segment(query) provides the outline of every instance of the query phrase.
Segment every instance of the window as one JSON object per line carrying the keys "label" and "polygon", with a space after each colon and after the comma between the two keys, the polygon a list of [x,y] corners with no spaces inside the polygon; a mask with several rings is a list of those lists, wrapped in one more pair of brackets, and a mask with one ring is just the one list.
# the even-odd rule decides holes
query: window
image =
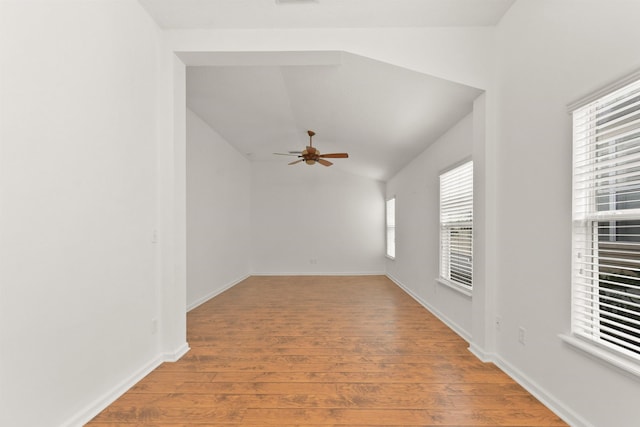
{"label": "window", "polygon": [[387,256],[391,258],[395,258],[395,198],[392,198],[386,201],[386,252]]}
{"label": "window", "polygon": [[572,111],[574,156],[573,163],[573,245],[572,288],[572,334],[640,361],[640,78],[633,82]]}
{"label": "window", "polygon": [[440,175],[440,280],[448,284],[453,284],[469,291],[472,289],[473,275],[473,163],[471,161]]}

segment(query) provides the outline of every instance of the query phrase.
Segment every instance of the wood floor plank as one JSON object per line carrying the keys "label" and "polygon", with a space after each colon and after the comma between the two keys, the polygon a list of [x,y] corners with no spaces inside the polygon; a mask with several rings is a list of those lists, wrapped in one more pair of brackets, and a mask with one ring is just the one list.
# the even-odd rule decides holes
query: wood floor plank
{"label": "wood floor plank", "polygon": [[399,424],[407,426],[435,426],[446,425],[469,426],[497,426],[501,425],[518,426],[538,426],[543,427],[560,426],[565,425],[555,417],[510,410],[453,410],[449,409],[429,410],[408,410],[398,409],[392,410],[370,409],[315,409],[311,408],[299,409],[284,409],[278,408],[269,410],[251,409],[247,410],[244,416],[244,421],[251,423],[261,422],[265,425],[278,425],[282,422],[289,422],[296,420],[309,423],[350,426],[356,420],[378,426],[385,426],[389,424]]}
{"label": "wood floor plank", "polygon": [[363,427],[368,426],[564,426],[562,421],[494,365],[481,362],[467,350],[468,344],[384,276],[319,277],[296,276],[292,277],[252,277],[188,313],[187,336],[192,350],[176,363],[164,363],[92,420],[88,426],[161,426],[170,427],[204,425],[215,427],[288,426],[326,427],[331,426]]}

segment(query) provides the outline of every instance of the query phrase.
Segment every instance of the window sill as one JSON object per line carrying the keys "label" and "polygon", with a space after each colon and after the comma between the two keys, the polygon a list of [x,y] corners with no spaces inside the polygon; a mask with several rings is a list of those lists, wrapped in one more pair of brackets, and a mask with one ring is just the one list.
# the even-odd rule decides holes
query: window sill
{"label": "window sill", "polygon": [[437,277],[436,282],[442,285],[450,288],[466,296],[471,297],[472,297],[472,290],[468,288],[451,281],[442,278],[438,278]]}
{"label": "window sill", "polygon": [[560,334],[558,337],[571,346],[591,356],[608,365],[611,365],[627,373],[631,374],[640,379],[640,365],[626,357],[600,347],[588,341],[572,335]]}

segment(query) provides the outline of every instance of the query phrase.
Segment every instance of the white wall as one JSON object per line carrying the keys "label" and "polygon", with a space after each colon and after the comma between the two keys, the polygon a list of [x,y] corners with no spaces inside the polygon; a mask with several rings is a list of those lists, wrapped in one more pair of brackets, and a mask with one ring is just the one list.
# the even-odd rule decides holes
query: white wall
{"label": "white wall", "polygon": [[153,333],[152,319],[159,318],[156,260],[156,248],[152,242],[157,219],[156,180],[157,81],[160,34],[155,24],[135,1],[96,1],[58,1],[2,2],[0,7],[1,95],[1,124],[0,321],[0,424],[10,426],[53,426],[68,423],[79,424],[125,382],[158,363],[159,335]]}
{"label": "white wall", "polygon": [[[637,426],[640,379],[631,377],[564,344],[558,337],[558,333],[569,333],[570,326],[571,204],[571,121],[566,105],[640,67],[640,27],[637,23],[640,12],[640,1],[518,0],[499,25],[498,136],[498,262],[497,313],[502,316],[502,327],[497,336],[497,352],[502,366],[508,368],[559,410],[569,415],[573,425],[614,426]],[[517,340],[519,326],[526,328],[526,346],[520,345]]]}
{"label": "white wall", "polygon": [[388,182],[386,192],[388,198],[396,196],[396,259],[386,261],[387,274],[395,281],[407,290],[422,303],[443,318],[464,337],[470,341],[473,332],[472,325],[472,302],[471,298],[443,285],[436,283],[439,273],[439,176],[442,172],[467,160],[471,160],[473,151],[473,114],[469,114],[429,147]]}
{"label": "white wall", "polygon": [[[182,308],[181,266],[184,250],[179,241],[169,248],[166,241],[181,237],[181,210],[168,214],[168,207],[181,206],[185,188],[181,181],[181,148],[165,143],[155,152],[154,138],[164,141],[171,131],[180,139],[184,89],[183,66],[165,56],[155,26],[136,3],[124,0],[0,2],[1,102],[0,345],[0,425],[58,425],[86,411],[96,400],[155,362],[162,341],[152,335],[151,319]],[[570,123],[565,104],[639,67],[638,51],[640,3],[626,0],[518,0],[499,26],[496,76],[492,29],[388,29],[177,31],[166,34],[174,51],[344,50],[488,90],[488,135],[495,139],[487,163],[498,177],[487,191],[496,193],[495,244],[485,247],[497,260],[487,277],[494,277],[496,313],[502,316],[502,327],[496,338],[496,361],[576,425],[633,426],[640,382],[568,347],[556,335],[569,331],[570,199],[571,166]],[[382,270],[383,236],[368,244],[372,227],[383,227],[383,190],[380,184],[325,173],[321,181],[316,174],[329,171],[298,165],[299,182],[291,182],[288,167],[272,171],[263,163],[252,170],[252,227],[254,272],[284,272],[295,259],[298,273]],[[433,284],[437,265],[423,271],[415,260],[400,269],[403,235],[399,236],[398,258],[389,271],[424,301],[433,301],[464,333],[474,329],[463,298]],[[422,191],[429,185],[402,176],[421,177],[420,166],[411,165],[389,184],[407,210],[397,220],[414,221],[413,209],[428,211]],[[454,162],[468,150],[450,147],[440,152],[442,164]],[[180,344],[185,323],[160,324],[160,331],[176,324],[171,342]],[[354,246],[368,251],[347,265],[332,252],[350,257]],[[339,232],[318,236],[314,224],[329,223]],[[158,252],[150,243],[159,214],[161,232]],[[167,124],[167,104],[176,108],[176,126]],[[517,344],[517,327],[527,329],[527,346]],[[366,196],[351,205],[350,190],[364,190]],[[412,247],[424,253],[434,250],[425,239]],[[352,208],[342,212],[329,207],[335,200]],[[351,220],[372,214],[362,227]],[[285,253],[278,257],[266,252],[274,246]],[[313,244],[299,231],[309,226]],[[320,197],[303,193],[310,185]],[[38,412],[25,402],[39,402]],[[174,284],[158,290],[159,281]],[[276,191],[280,184],[293,195]],[[177,188],[165,193],[167,181]],[[161,201],[154,200],[158,182]],[[161,173],[156,174],[156,153]]]}
{"label": "white wall", "polygon": [[[86,2],[78,0],[43,1],[2,1],[2,211],[1,354],[0,384],[2,423],[37,425],[46,417],[46,424],[79,423],[123,390],[127,383],[163,359],[175,358],[188,348],[184,341],[186,294],[186,222],[184,66],[171,51],[300,50],[343,50],[479,87],[487,85],[492,63],[492,29],[422,29],[168,32],[169,49],[165,48],[153,23],[133,1],[117,0]],[[290,204],[293,210],[303,206],[302,216],[332,224],[336,233],[319,236],[313,252],[292,253],[292,259],[302,261],[293,273],[378,273],[384,270],[383,250],[383,230],[383,185],[351,176],[326,178],[321,182],[312,181],[312,175],[301,175],[298,191],[308,183],[320,188],[318,199],[299,195],[302,204]],[[17,354],[34,343],[41,343],[49,357]],[[254,271],[279,271],[285,265],[268,257],[266,265],[253,265]],[[348,209],[343,212],[324,207],[313,208],[316,201],[338,201]],[[25,410],[25,396],[43,403],[39,412]],[[266,227],[279,220],[278,216],[254,215],[251,226],[266,219]],[[283,232],[298,215],[283,210]],[[153,319],[159,319],[159,333],[152,338]],[[263,200],[260,209],[274,213],[269,201]],[[312,255],[319,263],[302,266]],[[14,414],[28,414],[16,422]],[[354,199],[352,190],[364,193]],[[146,248],[155,239],[155,248]],[[269,243],[257,247],[262,252]]]}
{"label": "white wall", "polygon": [[251,170],[249,161],[230,145],[191,110],[187,110],[187,303],[189,309],[207,300],[247,276],[250,269],[250,190]]}
{"label": "white wall", "polygon": [[287,159],[280,162],[253,162],[252,167],[252,206],[251,213],[252,255],[252,271],[256,274],[380,274],[384,272],[384,185],[380,182],[356,176],[317,164],[312,166],[301,164],[287,166]]}
{"label": "white wall", "polygon": [[[373,233],[373,226],[384,230],[384,185],[345,174],[339,175],[335,169],[325,170],[300,167],[292,172],[285,167],[265,164],[252,164],[252,272],[259,274],[296,273],[363,273],[384,271],[384,234]],[[166,32],[169,48],[180,53],[187,65],[209,65],[207,52],[223,52],[246,51],[250,52],[307,51],[344,51],[364,56],[457,82],[482,88],[490,84],[493,62],[493,28],[442,28],[420,29],[396,29],[196,30],[172,30]],[[319,224],[331,224],[334,230],[330,233],[321,233]],[[336,201],[347,208],[343,211],[332,206]],[[310,187],[317,191],[315,197],[304,192]],[[366,221],[356,222],[353,218],[361,215]],[[322,180],[313,175],[324,171]],[[359,189],[367,190],[359,195],[353,191]],[[365,217],[374,214],[377,219]]]}
{"label": "white wall", "polygon": [[220,65],[217,61],[209,63],[207,52],[268,52],[325,51],[344,51],[481,89],[486,89],[490,83],[494,69],[494,27],[442,27],[438,28],[396,28],[268,29],[222,30],[166,30],[168,44],[175,52],[199,53],[203,55],[189,55],[190,65]]}

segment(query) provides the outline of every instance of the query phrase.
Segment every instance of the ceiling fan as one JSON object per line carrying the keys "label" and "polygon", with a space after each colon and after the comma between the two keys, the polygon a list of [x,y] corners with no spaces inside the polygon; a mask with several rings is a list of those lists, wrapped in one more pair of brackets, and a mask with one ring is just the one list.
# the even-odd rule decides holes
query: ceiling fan
{"label": "ceiling fan", "polygon": [[327,158],[349,158],[348,153],[337,153],[321,154],[319,150],[312,146],[312,139],[316,132],[309,130],[307,132],[309,136],[309,145],[299,155],[295,152],[289,152],[288,154],[278,153],[273,153],[279,155],[297,156],[301,160],[294,161],[288,164],[292,165],[303,162],[309,165],[315,164],[316,162],[328,167],[332,165],[332,162],[325,160]]}

